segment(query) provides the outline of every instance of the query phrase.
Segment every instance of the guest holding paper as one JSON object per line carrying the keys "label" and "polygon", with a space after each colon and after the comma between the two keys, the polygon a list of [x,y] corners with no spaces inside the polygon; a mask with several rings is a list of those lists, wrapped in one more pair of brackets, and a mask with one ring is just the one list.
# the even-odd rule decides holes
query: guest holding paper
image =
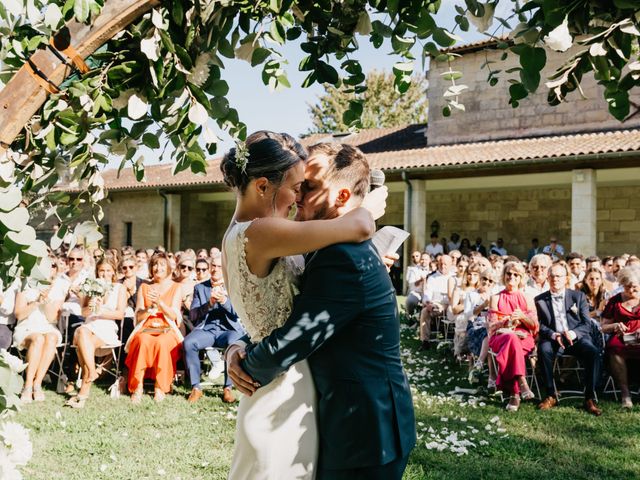
{"label": "guest holding paper", "polygon": [[181,286],[171,280],[171,271],[168,256],[163,252],[155,253],[149,262],[149,268],[152,279],[152,284],[142,284],[138,293],[136,316],[137,325],[130,338],[126,363],[129,370],[128,385],[132,402],[138,404],[142,399],[144,378],[155,379],[154,401],[162,401],[171,388],[176,369],[176,363],[180,355],[183,338],[178,328],[180,320]]}
{"label": "guest holding paper", "polygon": [[539,327],[534,303],[532,298],[523,292],[526,280],[524,267],[518,262],[508,262],[504,267],[502,280],[505,287],[499,294],[492,296],[488,318],[489,344],[491,351],[495,353],[497,366],[496,386],[510,397],[506,410],[514,412],[518,410],[521,398],[528,401],[534,397],[526,381],[526,357],[535,347],[535,339]]}
{"label": "guest holding paper", "polygon": [[607,352],[611,371],[617,384],[621,391],[622,401],[622,408],[633,408],[629,388],[627,359],[640,359],[640,266],[624,267],[618,274],[618,281],[624,290],[610,299],[602,313],[603,325],[602,329],[604,333],[614,334],[607,344]]}

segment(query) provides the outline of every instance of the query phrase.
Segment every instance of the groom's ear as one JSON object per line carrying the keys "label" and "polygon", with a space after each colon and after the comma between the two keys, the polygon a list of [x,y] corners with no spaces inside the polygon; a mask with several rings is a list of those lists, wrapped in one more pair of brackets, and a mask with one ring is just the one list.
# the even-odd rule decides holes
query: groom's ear
{"label": "groom's ear", "polygon": [[345,206],[351,197],[351,194],[350,190],[346,189],[340,189],[336,197],[335,206],[338,208]]}

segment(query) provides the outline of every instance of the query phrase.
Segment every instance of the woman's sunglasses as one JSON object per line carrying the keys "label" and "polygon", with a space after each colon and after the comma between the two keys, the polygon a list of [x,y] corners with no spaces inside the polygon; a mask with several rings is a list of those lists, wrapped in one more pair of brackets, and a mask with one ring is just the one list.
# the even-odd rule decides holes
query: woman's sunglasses
{"label": "woman's sunglasses", "polygon": [[194,269],[194,267],[192,266],[184,265],[180,265],[180,269],[182,270],[186,270],[193,271]]}
{"label": "woman's sunglasses", "polygon": [[135,266],[131,265],[124,265],[123,267],[122,265],[122,270],[134,270],[135,268]]}

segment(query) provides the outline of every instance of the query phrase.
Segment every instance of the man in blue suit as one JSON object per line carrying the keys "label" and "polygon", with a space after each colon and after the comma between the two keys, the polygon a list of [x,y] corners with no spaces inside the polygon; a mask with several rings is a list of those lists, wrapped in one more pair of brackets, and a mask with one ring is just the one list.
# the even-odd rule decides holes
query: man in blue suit
{"label": "man in blue suit", "polygon": [[[184,339],[185,362],[189,373],[192,389],[188,399],[189,403],[196,403],[203,395],[200,383],[201,371],[199,352],[204,349],[210,347],[225,348],[246,334],[231,303],[224,287],[222,272],[222,258],[220,253],[211,259],[211,279],[195,285],[190,312],[190,319],[195,328]],[[231,391],[231,382],[225,368],[224,386],[222,400],[227,403],[233,403],[235,399]]]}
{"label": "man in blue suit", "polygon": [[[297,361],[307,358],[313,375],[318,399],[319,458],[316,479],[368,479],[400,480],[416,440],[415,423],[411,392],[400,359],[399,318],[394,288],[381,258],[370,240],[359,244],[336,244],[308,255],[304,274],[301,279],[301,293],[296,299],[288,321],[258,343],[247,347],[246,358],[240,362],[241,347],[232,346],[227,353],[229,374],[240,391],[250,395],[254,390],[253,381],[266,385]],[[337,217],[357,206],[369,187],[369,167],[362,152],[348,145],[321,144],[310,149],[305,175],[304,198],[298,206],[298,220],[305,220]]]}

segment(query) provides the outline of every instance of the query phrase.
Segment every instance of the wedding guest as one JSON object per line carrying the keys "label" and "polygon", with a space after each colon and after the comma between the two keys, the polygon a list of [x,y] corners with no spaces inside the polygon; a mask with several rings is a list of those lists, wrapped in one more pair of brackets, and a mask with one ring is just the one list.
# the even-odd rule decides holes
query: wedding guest
{"label": "wedding guest", "polygon": [[12,344],[13,332],[13,327],[16,321],[14,312],[15,306],[16,295],[19,290],[19,280],[17,278],[5,289],[2,280],[0,280],[0,349],[8,350]]}
{"label": "wedding guest", "polygon": [[470,248],[473,250],[479,252],[482,256],[486,257],[487,253],[486,249],[482,243],[482,238],[478,236],[475,240],[475,244]]}
{"label": "wedding guest", "polygon": [[95,360],[96,353],[99,357],[106,351],[101,348],[120,345],[117,322],[123,321],[127,300],[127,293],[122,283],[116,283],[116,275],[117,267],[113,258],[103,257],[96,264],[96,278],[102,282],[105,288],[104,296],[82,297],[82,313],[85,321],[75,332],[73,343],[77,348],[79,362],[82,369],[82,385],[77,395],[68,400],[67,405],[76,408],[83,408],[89,396],[92,383],[97,379],[99,375],[96,369]]}
{"label": "wedding guest", "polygon": [[531,259],[529,263],[529,277],[525,289],[525,293],[529,295],[533,298],[544,292],[548,291],[549,287],[548,276],[548,271],[552,264],[551,258],[547,255],[543,254],[536,254]]}
{"label": "wedding guest", "polygon": [[502,257],[507,255],[507,251],[505,247],[504,246],[504,242],[503,238],[499,237],[494,245],[493,243],[489,253],[494,254],[495,254]]}
{"label": "wedding guest", "polygon": [[[452,264],[453,266],[457,266],[458,262],[463,256],[460,252],[459,250],[453,250],[448,253],[452,260]],[[466,256],[464,256],[468,264],[469,258]]]}
{"label": "wedding guest", "polygon": [[613,257],[611,256],[605,256],[602,260],[602,266],[604,270],[605,274],[605,279],[613,284],[616,280],[615,276],[612,271],[613,269]]}
{"label": "wedding guest", "polygon": [[220,249],[219,248],[214,246],[215,247],[211,247],[209,251],[209,257],[212,258],[216,256],[221,253]]}
{"label": "wedding guest", "polygon": [[452,258],[452,266],[455,270],[454,271],[455,273],[449,277],[447,284],[447,294],[449,306],[452,306],[454,291],[462,286],[466,278],[467,269],[469,265],[469,261],[467,257],[459,259],[461,260],[456,264],[454,262]]}
{"label": "wedding guest", "polygon": [[545,246],[542,253],[549,255],[554,261],[564,258],[564,247],[559,244],[556,237],[551,237],[549,245]]}
{"label": "wedding guest", "polygon": [[419,251],[414,251],[411,256],[412,264],[407,267],[406,275],[407,287],[407,294],[405,304],[405,310],[409,316],[413,315],[415,312],[422,299],[423,283],[428,273],[428,260],[425,266],[421,260],[423,255],[429,258],[428,254],[423,254]]}
{"label": "wedding guest", "polygon": [[460,236],[459,234],[455,232],[451,234],[451,239],[447,244],[447,250],[450,254],[452,250],[459,250],[461,245]]}
{"label": "wedding guest", "polygon": [[129,370],[128,385],[132,401],[137,404],[141,402],[143,393],[143,378],[155,378],[154,401],[162,401],[170,390],[176,369],[176,363],[180,355],[183,337],[178,328],[181,321],[180,311],[181,297],[181,286],[172,281],[169,261],[165,252],[158,252],[152,256],[149,266],[153,281],[149,284],[143,283],[139,288],[136,310],[136,327],[130,338],[126,364]]}
{"label": "wedding guest", "polygon": [[569,287],[573,289],[580,288],[575,286],[582,281],[584,277],[585,273],[585,267],[584,256],[576,252],[572,252],[566,256],[566,260],[570,273],[569,283]]}
{"label": "wedding guest", "polygon": [[205,258],[201,258],[196,260],[195,268],[196,278],[196,283],[201,283],[208,280],[210,277],[210,267],[209,260]]}
{"label": "wedding guest", "polygon": [[180,256],[178,266],[175,272],[174,281],[181,285],[181,307],[183,312],[187,314],[190,310],[193,294],[193,290],[196,284],[195,273],[195,256],[186,251]]}
{"label": "wedding guest", "polygon": [[[195,403],[204,395],[200,384],[201,376],[201,366],[199,352],[209,347],[225,348],[246,334],[230,301],[224,283],[222,272],[222,255],[219,254],[211,259],[211,278],[195,286],[190,313],[190,319],[195,328],[184,339],[185,362],[188,371],[192,389],[188,399],[188,403]],[[235,399],[231,391],[232,383],[227,374],[225,364],[222,401],[226,403],[233,403]],[[220,360],[217,350],[212,362]]]}
{"label": "wedding guest", "polygon": [[135,325],[135,312],[138,292],[140,287],[144,281],[136,275],[137,267],[136,260],[133,255],[123,256],[118,268],[122,276],[119,282],[123,285],[126,296],[126,305],[124,315],[124,319],[121,325],[123,329],[122,336],[122,340],[125,345]]}
{"label": "wedding guest", "polygon": [[468,238],[463,238],[461,241],[459,249],[462,255],[470,256],[469,255],[472,250],[470,242]]}
{"label": "wedding guest", "polygon": [[428,276],[425,282],[423,298],[423,307],[420,317],[420,332],[421,350],[425,350],[430,348],[429,338],[431,331],[431,321],[438,315],[444,314],[448,301],[448,294],[447,289],[451,266],[451,258],[447,255],[440,255],[437,260],[437,270]]}
{"label": "wedding guest", "polygon": [[554,387],[553,370],[554,360],[559,351],[578,358],[584,368],[585,387],[583,408],[589,413],[599,417],[602,413],[596,404],[595,388],[599,372],[600,353],[591,337],[592,327],[586,296],[581,292],[570,289],[570,271],[565,263],[556,263],[548,271],[550,290],[538,296],[534,299],[540,328],[540,336],[538,349],[544,373],[547,396],[537,407],[541,410],[549,410],[558,404],[558,395]]}
{"label": "wedding guest", "polygon": [[[45,395],[42,389],[42,382],[54,358],[57,345],[62,342],[62,335],[56,326],[59,312],[63,302],[61,298],[57,299],[50,298],[51,288],[47,287],[35,288],[29,286],[16,294],[15,305],[15,314],[17,322],[13,335],[13,346],[19,350],[27,350],[26,358],[28,363],[25,373],[25,381],[20,397],[22,403],[29,403],[33,401],[45,401]],[[57,267],[54,263],[51,270],[51,281],[57,274]]]}
{"label": "wedding guest", "polygon": [[604,282],[604,278],[602,270],[599,268],[588,268],[580,289],[585,294],[589,307],[590,317],[599,321],[602,312],[606,304],[607,292]]}
{"label": "wedding guest", "polygon": [[455,326],[453,343],[454,347],[454,355],[459,358],[463,355],[468,321],[464,312],[466,298],[471,292],[475,292],[479,285],[480,275],[480,268],[476,265],[465,267],[464,278],[459,287],[454,288],[450,305],[447,309],[447,315],[449,319],[455,322]]}
{"label": "wedding guest", "polygon": [[430,236],[431,242],[425,246],[424,252],[429,253],[432,257],[436,257],[436,255],[445,253],[442,245],[439,241],[439,237],[437,233],[432,233]]}
{"label": "wedding guest", "polygon": [[526,357],[535,347],[535,338],[538,332],[538,322],[533,299],[523,292],[526,281],[525,270],[521,263],[510,262],[505,265],[502,280],[505,287],[499,294],[492,296],[488,318],[489,332],[489,347],[496,355],[497,370],[496,386],[510,397],[506,409],[513,412],[518,410],[521,398],[525,401],[534,397],[526,381]]}
{"label": "wedding guest", "polygon": [[532,258],[537,255],[543,252],[542,251],[542,250],[540,246],[539,247],[539,242],[538,238],[533,238],[531,241],[531,247],[528,252],[527,257],[527,263],[531,262]]}
{"label": "wedding guest", "polygon": [[203,260],[208,260],[209,257],[207,249],[201,248],[202,249],[198,249],[196,253],[196,260],[200,260],[205,259]]}
{"label": "wedding guest", "polygon": [[640,359],[640,268],[636,266],[626,267],[619,271],[618,278],[623,291],[610,298],[602,314],[603,323],[602,332],[613,335],[608,342],[606,348],[610,368],[618,387],[621,391],[623,408],[632,408],[633,406],[629,389],[628,370],[627,360],[635,360]]}
{"label": "wedding guest", "polygon": [[[468,293],[465,299],[464,314],[467,321],[466,343],[469,350],[473,355],[477,357],[471,372],[470,373],[470,379],[478,378],[487,359],[489,350],[487,318],[491,299],[496,281],[495,272],[489,268],[481,271],[480,276],[480,280],[477,289]],[[495,374],[492,363],[488,362],[489,374],[487,388],[490,390],[495,389],[496,385]]]}
{"label": "wedding guest", "polygon": [[136,275],[140,278],[144,280],[149,279],[149,265],[148,267],[149,256],[147,251],[143,249],[138,249],[135,253],[136,262],[137,266],[137,270]]}

